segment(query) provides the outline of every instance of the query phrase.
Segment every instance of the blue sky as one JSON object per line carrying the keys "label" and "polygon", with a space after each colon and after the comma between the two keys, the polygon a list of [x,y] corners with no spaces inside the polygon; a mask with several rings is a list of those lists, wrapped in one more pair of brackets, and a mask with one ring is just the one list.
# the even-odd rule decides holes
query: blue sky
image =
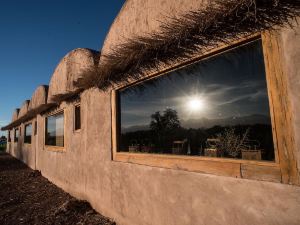
{"label": "blue sky", "polygon": [[1,83],[0,104],[0,127],[10,122],[13,110],[20,107],[25,100],[30,98],[36,87],[42,84],[48,84],[55,67],[63,56],[73,49],[81,47],[100,50],[104,39],[114,19],[123,5],[124,0],[47,0],[1,0],[0,15],[0,79]]}

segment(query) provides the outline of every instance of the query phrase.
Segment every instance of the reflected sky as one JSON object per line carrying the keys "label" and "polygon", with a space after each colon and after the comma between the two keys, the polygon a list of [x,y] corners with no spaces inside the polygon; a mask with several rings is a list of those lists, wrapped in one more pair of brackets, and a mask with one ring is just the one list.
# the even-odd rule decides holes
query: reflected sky
{"label": "reflected sky", "polygon": [[160,77],[120,91],[121,121],[122,128],[126,128],[134,126],[144,126],[149,125],[151,114],[157,111],[163,112],[166,108],[171,108],[176,110],[182,124],[185,128],[193,127],[193,124],[202,120],[230,120],[232,121],[247,118],[247,121],[261,120],[270,123],[269,114],[270,114],[261,41],[260,39],[251,43],[229,51]]}
{"label": "reflected sky", "polygon": [[31,136],[32,132],[32,124],[29,124],[25,126],[25,136]]}
{"label": "reflected sky", "polygon": [[64,118],[63,114],[59,114],[57,115],[51,116],[47,118],[47,133],[54,137],[57,136],[63,136],[64,134]]}

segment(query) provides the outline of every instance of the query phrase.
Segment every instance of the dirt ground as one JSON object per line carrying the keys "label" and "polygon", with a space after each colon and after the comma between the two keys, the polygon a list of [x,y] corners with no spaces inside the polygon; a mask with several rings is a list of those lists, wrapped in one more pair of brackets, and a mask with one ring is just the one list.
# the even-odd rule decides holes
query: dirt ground
{"label": "dirt ground", "polygon": [[42,177],[40,173],[29,168],[24,164],[5,153],[0,153],[0,225],[16,225],[21,224],[32,225],[57,224],[66,225],[70,224],[105,225],[114,225],[116,224],[109,219],[104,217],[96,212],[91,208],[90,204],[84,201],[80,201],[71,196],[47,180],[46,178]]}

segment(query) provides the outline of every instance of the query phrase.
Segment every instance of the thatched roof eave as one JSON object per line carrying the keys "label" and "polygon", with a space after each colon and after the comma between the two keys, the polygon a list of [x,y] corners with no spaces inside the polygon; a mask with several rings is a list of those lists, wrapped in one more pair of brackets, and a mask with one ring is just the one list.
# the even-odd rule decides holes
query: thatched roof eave
{"label": "thatched roof eave", "polygon": [[193,10],[183,15],[173,18],[166,18],[165,22],[161,24],[159,30],[151,34],[133,37],[114,47],[110,53],[101,56],[100,63],[98,68],[89,68],[82,73],[78,80],[74,82],[75,86],[81,89],[87,89],[94,87],[104,90],[118,83],[127,83],[132,80],[136,80],[142,78],[150,71],[157,70],[162,67],[168,67],[173,65],[174,61],[183,61],[188,59],[194,54],[205,53],[208,49],[237,40],[243,36],[263,31],[275,29],[275,27],[282,27],[290,24],[290,21],[300,16],[300,0],[211,0],[206,7]]}
{"label": "thatched roof eave", "polygon": [[34,109],[29,110],[25,115],[21,117],[7,125],[1,128],[2,131],[10,130],[20,125],[21,124],[26,122],[32,119],[38,115],[39,114],[55,106],[57,104],[51,103],[49,104],[43,104],[38,107]]}

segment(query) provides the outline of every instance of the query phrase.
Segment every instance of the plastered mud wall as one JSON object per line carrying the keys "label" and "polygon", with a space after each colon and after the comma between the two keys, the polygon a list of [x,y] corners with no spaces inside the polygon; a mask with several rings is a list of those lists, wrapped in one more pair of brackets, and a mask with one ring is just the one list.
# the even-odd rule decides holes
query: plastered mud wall
{"label": "plastered mud wall", "polygon": [[[300,224],[300,187],[292,185],[219,176],[169,169],[160,168],[130,163],[117,162],[112,160],[112,137],[111,90],[103,91],[91,89],[83,92],[80,99],[82,122],[80,131],[74,131],[74,103],[63,102],[56,111],[63,110],[65,122],[65,149],[59,151],[47,148],[44,144],[45,124],[45,115],[37,115],[38,133],[34,138],[33,145],[31,150],[24,146],[21,137],[18,144],[11,144],[9,152],[16,157],[21,158],[20,151],[26,163],[30,164],[34,163],[35,168],[41,171],[44,176],[57,185],[78,198],[88,200],[97,211],[116,220],[119,225],[207,225],[234,224],[249,225],[257,224],[272,225],[295,225]],[[103,54],[108,51],[122,41],[122,38],[157,29],[159,20],[165,15],[179,14],[195,6],[200,1],[169,0],[144,1],[134,0],[128,0],[113,24],[103,46]],[[297,155],[299,166],[300,126],[300,98],[299,94],[300,84],[300,68],[299,61],[300,57],[299,38],[300,29],[298,25],[294,30],[288,28],[280,31],[283,56],[283,66],[287,76],[289,88],[288,92],[294,116],[293,121]],[[56,69],[55,75],[50,84],[49,90],[53,93],[60,93],[70,88],[65,82],[74,78],[58,76],[66,76],[65,72],[59,74]],[[63,65],[61,71],[67,71]],[[35,152],[34,159],[31,152]]]}

